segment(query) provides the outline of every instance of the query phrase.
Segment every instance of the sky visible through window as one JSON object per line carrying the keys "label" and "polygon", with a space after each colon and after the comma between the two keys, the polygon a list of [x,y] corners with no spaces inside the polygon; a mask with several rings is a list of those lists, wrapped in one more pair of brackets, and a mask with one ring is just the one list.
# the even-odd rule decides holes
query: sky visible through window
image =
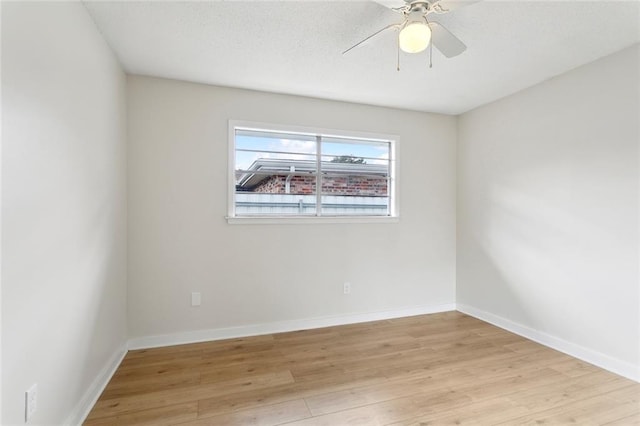
{"label": "sky visible through window", "polygon": [[[237,135],[235,141],[236,145],[236,169],[247,170],[255,160],[262,158],[279,159],[304,160],[314,161],[316,153],[316,141],[304,136],[299,139],[288,139],[241,135]],[[331,161],[334,157],[345,156],[351,156],[357,158],[364,158],[365,164],[387,164],[389,157],[389,143],[379,142],[358,141],[357,143],[333,142],[331,138],[322,142],[322,161]],[[251,150],[279,151],[278,153],[254,152],[237,151],[238,149]]]}

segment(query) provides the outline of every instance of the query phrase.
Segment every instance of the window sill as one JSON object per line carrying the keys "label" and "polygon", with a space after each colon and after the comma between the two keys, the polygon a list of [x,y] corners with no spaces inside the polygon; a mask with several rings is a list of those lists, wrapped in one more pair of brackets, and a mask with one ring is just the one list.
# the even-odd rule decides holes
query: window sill
{"label": "window sill", "polygon": [[351,216],[347,217],[343,216],[325,216],[319,217],[315,216],[303,217],[272,217],[250,216],[245,216],[241,217],[226,217],[228,224],[317,224],[356,224],[354,223],[369,224],[397,223],[400,221],[398,216],[390,217],[392,216]]}

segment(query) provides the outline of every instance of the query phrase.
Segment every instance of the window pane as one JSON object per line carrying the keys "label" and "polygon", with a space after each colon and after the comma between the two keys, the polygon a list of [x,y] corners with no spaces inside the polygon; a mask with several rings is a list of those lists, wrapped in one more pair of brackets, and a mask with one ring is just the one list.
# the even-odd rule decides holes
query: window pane
{"label": "window pane", "polygon": [[390,142],[374,142],[332,138],[323,139],[322,148],[323,161],[346,163],[386,164],[387,164],[390,157]]}
{"label": "window pane", "polygon": [[242,216],[293,216],[308,215],[313,216],[316,212],[316,195],[286,194],[262,193],[236,193],[236,214]]}
{"label": "window pane", "polygon": [[[272,160],[286,160],[286,162],[296,162],[301,161],[300,166],[308,168],[312,165],[315,169],[316,143],[315,136],[262,132],[243,130],[236,130],[235,146],[236,150],[235,170],[250,170],[256,161],[270,163],[278,163]],[[293,163],[291,165],[297,165]]]}
{"label": "window pane", "polygon": [[237,128],[235,133],[237,138],[245,137],[256,138],[265,138],[277,140],[290,140],[307,141],[316,142],[316,136],[312,134],[299,133],[285,132],[280,132],[267,130],[263,130],[245,129]]}
{"label": "window pane", "polygon": [[386,142],[372,142],[332,138],[323,140],[322,147],[322,215],[389,215],[389,160],[390,144]]}
{"label": "window pane", "polygon": [[316,215],[316,181],[317,169],[315,136],[244,130],[236,130],[235,210],[237,215],[277,216],[296,215]]}
{"label": "window pane", "polygon": [[378,175],[355,175],[323,174],[322,183],[322,215],[386,215],[390,214],[389,205],[389,195],[388,180],[386,176]]}
{"label": "window pane", "polygon": [[358,216],[385,216],[389,215],[389,197],[361,196],[322,195],[322,215],[327,216],[343,216],[347,215]]}

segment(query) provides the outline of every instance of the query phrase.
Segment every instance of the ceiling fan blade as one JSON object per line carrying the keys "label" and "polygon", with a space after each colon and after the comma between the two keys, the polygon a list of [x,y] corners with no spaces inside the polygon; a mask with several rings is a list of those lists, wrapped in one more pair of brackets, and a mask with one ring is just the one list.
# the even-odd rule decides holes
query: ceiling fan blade
{"label": "ceiling fan blade", "polygon": [[438,1],[432,2],[432,11],[439,14],[446,13],[453,11],[460,8],[482,1],[483,0],[440,0]]}
{"label": "ceiling fan blade", "polygon": [[402,0],[373,0],[374,2],[391,9],[394,9],[406,5],[406,3]]}
{"label": "ceiling fan blade", "polygon": [[430,21],[429,24],[432,33],[432,37],[431,41],[438,50],[448,58],[454,57],[462,53],[466,50],[466,45],[443,26],[437,22]]}
{"label": "ceiling fan blade", "polygon": [[353,49],[363,44],[374,37],[387,30],[391,28],[395,28],[399,27],[399,24],[390,24],[367,37],[349,48],[343,52],[342,53],[343,55],[347,53]]}

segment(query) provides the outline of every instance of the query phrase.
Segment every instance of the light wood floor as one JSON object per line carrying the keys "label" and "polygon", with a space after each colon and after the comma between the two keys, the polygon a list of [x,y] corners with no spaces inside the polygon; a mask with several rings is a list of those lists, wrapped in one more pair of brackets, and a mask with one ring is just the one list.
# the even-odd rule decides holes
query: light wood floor
{"label": "light wood floor", "polygon": [[86,425],[182,424],[187,425],[419,425],[462,424],[476,425],[567,424],[592,425],[640,425],[640,384],[633,382],[460,313],[438,314],[311,330],[129,352],[87,419]]}

